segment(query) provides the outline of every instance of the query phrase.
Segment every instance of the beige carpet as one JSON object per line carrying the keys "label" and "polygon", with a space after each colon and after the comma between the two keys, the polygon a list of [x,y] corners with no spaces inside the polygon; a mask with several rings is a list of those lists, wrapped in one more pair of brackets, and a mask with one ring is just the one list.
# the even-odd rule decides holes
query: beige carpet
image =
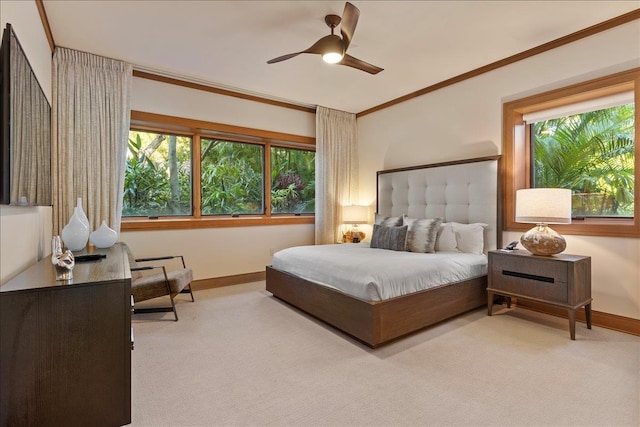
{"label": "beige carpet", "polygon": [[264,290],[264,282],[196,292],[196,303],[187,302],[184,295],[178,297],[179,322],[151,320],[171,316],[160,314],[134,316],[135,348],[132,354],[132,426],[308,426],[638,426],[640,422],[640,338],[596,327],[590,331],[580,322],[576,328],[576,341],[570,341],[567,320],[520,309],[500,309],[490,318],[484,310],[477,310],[425,330],[374,351],[276,299]]}

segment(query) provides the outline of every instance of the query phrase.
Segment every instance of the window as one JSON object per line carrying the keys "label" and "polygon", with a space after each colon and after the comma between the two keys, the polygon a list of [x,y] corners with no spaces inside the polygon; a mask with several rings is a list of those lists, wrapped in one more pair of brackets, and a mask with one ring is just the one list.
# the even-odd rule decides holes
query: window
{"label": "window", "polygon": [[240,143],[215,139],[202,138],[201,143],[201,203],[202,215],[221,215],[264,214],[264,149],[263,145]]}
{"label": "window", "polygon": [[122,229],[188,228],[299,223],[313,223],[315,192],[315,140],[312,138],[132,111],[125,177]]}
{"label": "window", "polygon": [[638,112],[635,105],[640,93],[640,68],[509,102],[503,105],[503,141],[504,193],[503,214],[505,230],[526,230],[529,225],[515,223],[515,191],[521,188],[546,187],[569,188],[573,193],[572,205],[573,215],[572,225],[554,225],[561,234],[572,234],[614,236],[640,236],[640,221],[638,217],[639,191],[635,183],[639,174],[640,150],[635,140],[639,127]]}
{"label": "window", "polygon": [[311,151],[298,149],[279,147],[271,147],[271,212],[276,213],[313,213],[315,205],[315,153]]}
{"label": "window", "polygon": [[191,146],[192,140],[190,136],[135,130],[130,130],[129,137],[123,201],[123,216],[145,216],[149,217],[173,215],[192,215],[191,192]]}
{"label": "window", "polygon": [[634,218],[634,104],[632,103],[600,109],[530,123],[532,169],[531,174],[531,186],[538,188],[566,188],[572,190],[572,217],[619,217]]}

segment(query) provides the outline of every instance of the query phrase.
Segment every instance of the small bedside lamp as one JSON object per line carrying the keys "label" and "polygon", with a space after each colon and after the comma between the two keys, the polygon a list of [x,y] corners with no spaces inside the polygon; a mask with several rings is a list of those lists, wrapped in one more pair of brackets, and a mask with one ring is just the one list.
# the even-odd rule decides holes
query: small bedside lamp
{"label": "small bedside lamp", "polygon": [[367,224],[368,214],[368,207],[366,206],[351,205],[343,207],[343,223],[348,224],[352,224],[353,226],[350,232],[351,234],[351,239],[352,243],[358,243],[365,238],[365,234],[358,230],[358,224]]}
{"label": "small bedside lamp", "polygon": [[517,190],[516,195],[516,204],[515,221],[525,223],[536,223],[536,226],[521,236],[521,244],[530,252],[536,255],[550,256],[560,253],[566,249],[566,241],[562,236],[550,228],[547,224],[571,224],[571,190],[554,188],[532,188]]}

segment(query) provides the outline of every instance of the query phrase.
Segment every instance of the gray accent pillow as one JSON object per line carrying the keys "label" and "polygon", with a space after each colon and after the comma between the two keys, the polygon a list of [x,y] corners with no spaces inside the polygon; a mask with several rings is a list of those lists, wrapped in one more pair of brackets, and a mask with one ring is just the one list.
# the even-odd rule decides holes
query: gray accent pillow
{"label": "gray accent pillow", "polygon": [[437,235],[442,219],[443,218],[427,219],[416,219],[403,216],[403,224],[408,226],[407,241],[407,251],[421,253],[431,253],[435,252],[435,246]]}
{"label": "gray accent pillow", "polygon": [[380,215],[377,213],[375,213],[375,224],[376,224],[388,227],[401,226],[403,225],[403,222],[402,217],[388,217]]}
{"label": "gray accent pillow", "polygon": [[373,248],[387,249],[397,251],[405,251],[408,226],[387,227],[378,224],[374,224],[372,237],[370,247]]}

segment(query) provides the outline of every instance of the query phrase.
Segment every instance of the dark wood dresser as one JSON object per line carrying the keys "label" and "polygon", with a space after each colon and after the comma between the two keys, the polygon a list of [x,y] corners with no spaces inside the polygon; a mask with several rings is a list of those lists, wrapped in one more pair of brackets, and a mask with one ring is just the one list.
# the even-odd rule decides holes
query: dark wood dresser
{"label": "dark wood dresser", "polygon": [[75,426],[115,426],[129,424],[131,420],[131,357],[132,341],[131,318],[131,280],[126,245],[116,244],[111,248],[92,251],[106,254],[105,258],[95,261],[76,263],[71,283],[56,281],[55,269],[48,256],[0,287],[0,426]]}

